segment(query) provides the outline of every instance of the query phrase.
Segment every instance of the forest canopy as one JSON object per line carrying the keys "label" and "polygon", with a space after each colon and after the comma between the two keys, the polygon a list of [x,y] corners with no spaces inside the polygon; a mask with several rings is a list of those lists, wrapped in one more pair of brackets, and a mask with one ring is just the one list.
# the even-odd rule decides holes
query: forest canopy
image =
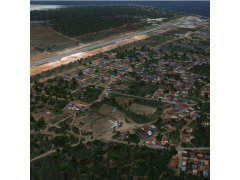
{"label": "forest canopy", "polygon": [[30,19],[33,20],[49,21],[49,25],[55,30],[68,36],[73,37],[79,36],[108,29],[110,28],[114,28],[122,26],[128,23],[134,23],[141,22],[141,18],[164,18],[171,17],[177,15],[176,12],[172,12],[167,10],[165,10],[158,8],[153,8],[141,6],[130,6],[124,5],[126,6],[78,6],[59,9],[44,11],[30,11]]}

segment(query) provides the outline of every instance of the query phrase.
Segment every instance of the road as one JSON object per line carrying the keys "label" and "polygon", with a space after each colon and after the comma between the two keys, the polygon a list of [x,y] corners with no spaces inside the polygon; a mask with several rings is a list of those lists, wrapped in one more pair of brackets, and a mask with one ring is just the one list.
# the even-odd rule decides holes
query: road
{"label": "road", "polygon": [[50,62],[53,62],[61,60],[61,58],[75,54],[86,51],[93,49],[110,44],[126,39],[132,38],[132,37],[148,33],[149,32],[161,29],[174,25],[176,25],[182,22],[187,21],[185,20],[182,20],[172,23],[161,26],[151,29],[147,30],[137,33],[129,35],[119,38],[108,41],[101,43],[90,46],[76,50],[75,50],[71,52],[65,53],[55,56],[44,59],[34,62],[30,63],[30,67],[36,66],[42,64]]}

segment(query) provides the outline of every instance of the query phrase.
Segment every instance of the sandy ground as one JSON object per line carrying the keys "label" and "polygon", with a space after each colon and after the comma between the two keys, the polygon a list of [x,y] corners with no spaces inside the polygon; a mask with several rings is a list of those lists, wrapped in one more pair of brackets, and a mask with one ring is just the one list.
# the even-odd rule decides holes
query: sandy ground
{"label": "sandy ground", "polygon": [[112,107],[108,106],[105,104],[100,108],[99,107],[98,112],[103,115],[106,115],[110,113],[115,109],[116,109],[116,107]]}
{"label": "sandy ground", "polygon": [[133,111],[134,112],[138,114],[142,114],[142,116],[145,112],[145,116],[146,115],[150,114],[156,110],[157,109],[152,107],[136,104],[132,104],[128,109]]}
{"label": "sandy ground", "polygon": [[59,66],[67,64],[70,62],[76,61],[77,59],[84,58],[88,56],[94,55],[98,53],[110,50],[126,44],[128,43],[132,43],[132,42],[148,38],[150,36],[146,35],[138,35],[140,36],[136,36],[129,39],[122,40],[112,44],[102,47],[89,51],[87,51],[71,55],[63,58],[59,61],[55,62],[52,62],[44,64],[30,68],[30,75],[34,75],[43,72],[41,71],[46,71],[50,69],[52,69]]}
{"label": "sandy ground", "polygon": [[147,21],[151,22],[152,21],[156,21],[160,22],[164,19],[165,19],[167,18],[162,18],[150,19],[148,17]]}
{"label": "sandy ground", "polygon": [[102,118],[94,122],[92,126],[93,131],[98,133],[102,133],[106,131],[111,128],[114,124],[108,120],[116,121],[115,120],[109,117],[105,117],[107,118]]}
{"label": "sandy ground", "polygon": [[179,24],[180,25],[176,25],[182,28],[193,28],[198,27],[195,25],[200,25],[198,24],[202,23],[202,20],[197,17],[195,17],[189,16],[191,17],[187,17],[187,21]]}

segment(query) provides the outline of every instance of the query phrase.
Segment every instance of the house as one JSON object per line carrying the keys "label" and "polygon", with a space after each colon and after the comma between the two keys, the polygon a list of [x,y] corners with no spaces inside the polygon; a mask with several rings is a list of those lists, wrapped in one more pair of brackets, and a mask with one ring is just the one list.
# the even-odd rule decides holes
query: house
{"label": "house", "polygon": [[184,118],[184,116],[180,114],[177,116],[182,119]]}
{"label": "house", "polygon": [[170,111],[169,109],[169,113],[172,114],[175,112],[172,108]]}
{"label": "house", "polygon": [[208,177],[208,172],[204,170],[203,173],[203,175],[204,177]]}
{"label": "house", "polygon": [[148,137],[143,131],[141,134],[140,132],[140,136],[144,139]]}
{"label": "house", "polygon": [[194,158],[194,163],[197,164],[198,164],[198,159],[196,158]]}
{"label": "house", "polygon": [[151,145],[152,145],[152,141],[146,141],[146,144]]}
{"label": "house", "polygon": [[80,110],[83,109],[83,106],[82,106],[78,104],[73,105],[75,106],[75,108]]}
{"label": "house", "polygon": [[156,99],[154,100],[158,99],[158,95],[156,94],[154,94],[153,99]]}
{"label": "house", "polygon": [[182,99],[183,104],[184,103],[188,103],[189,100],[187,99]]}
{"label": "house", "polygon": [[197,165],[195,164],[193,164],[192,167],[192,169],[197,169]]}
{"label": "house", "polygon": [[190,138],[189,134],[182,134],[182,138]]}
{"label": "house", "polygon": [[203,159],[203,155],[201,154],[197,154],[197,157],[201,159],[202,157]]}
{"label": "house", "polygon": [[155,141],[155,145],[157,146],[160,146],[160,141]]}
{"label": "house", "polygon": [[141,128],[144,130],[148,130],[148,126],[145,125]]}
{"label": "house", "polygon": [[117,89],[115,88],[111,91],[116,92],[117,92]]}
{"label": "house", "polygon": [[188,152],[187,154],[187,151],[182,151],[182,155],[185,156],[187,156]]}
{"label": "house", "polygon": [[181,171],[186,172],[186,166],[182,166]]}
{"label": "house", "polygon": [[173,155],[172,158],[173,159],[177,160],[177,156],[175,155]]}
{"label": "house", "polygon": [[183,118],[185,122],[189,122],[190,120],[186,118]]}
{"label": "house", "polygon": [[196,155],[196,153],[195,152],[191,152],[189,153],[191,157],[195,157]]}
{"label": "house", "polygon": [[191,100],[189,100],[190,105],[191,104],[194,104],[195,102]]}
{"label": "house", "polygon": [[73,106],[75,105],[70,103],[67,105],[71,108],[75,107]]}
{"label": "house", "polygon": [[186,162],[182,162],[182,168],[183,166],[186,167]]}
{"label": "house", "polygon": [[153,131],[156,130],[156,126],[152,125],[150,125],[150,127]]}
{"label": "house", "polygon": [[204,166],[204,170],[206,171],[209,171],[209,166]]}
{"label": "house", "polygon": [[175,112],[176,111],[179,111],[181,109],[177,106],[173,108]]}
{"label": "house", "polygon": [[193,175],[197,175],[197,170],[193,170],[193,174],[192,172]]}
{"label": "house", "polygon": [[164,120],[167,122],[171,122],[171,118],[168,118]]}
{"label": "house", "polygon": [[147,132],[148,136],[152,136],[153,133],[150,131]]}
{"label": "house", "polygon": [[186,110],[183,112],[186,114],[190,114],[190,112]]}
{"label": "house", "polygon": [[184,157],[182,158],[183,162],[187,162],[187,157]]}
{"label": "house", "polygon": [[210,155],[205,155],[205,157],[204,155],[205,159],[209,159],[210,161]]}
{"label": "house", "polygon": [[168,142],[162,141],[161,142],[161,146],[165,146]]}
{"label": "house", "polygon": [[171,161],[170,169],[171,167],[171,169],[175,169],[176,165],[175,161]]}
{"label": "house", "polygon": [[209,166],[209,161],[204,161],[204,166]]}
{"label": "house", "polygon": [[184,129],[185,131],[189,131],[190,129],[187,125]]}

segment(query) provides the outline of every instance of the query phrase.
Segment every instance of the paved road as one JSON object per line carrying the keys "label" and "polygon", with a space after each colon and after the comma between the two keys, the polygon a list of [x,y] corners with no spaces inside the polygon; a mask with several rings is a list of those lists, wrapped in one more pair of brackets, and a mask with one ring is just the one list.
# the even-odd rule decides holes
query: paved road
{"label": "paved road", "polygon": [[52,57],[51,57],[34,62],[30,63],[30,67],[36,66],[42,64],[49,62],[53,62],[61,60],[61,58],[72,55],[78,53],[86,51],[97,48],[103,46],[113,43],[117,42],[118,41],[130,38],[136,36],[140,35],[153,31],[168,27],[185,21],[187,20],[183,20],[179,21],[172,23],[161,26],[151,29],[137,33],[126,36],[119,38],[115,39],[105,42],[97,44],[83,48],[70,52],[62,54]]}

